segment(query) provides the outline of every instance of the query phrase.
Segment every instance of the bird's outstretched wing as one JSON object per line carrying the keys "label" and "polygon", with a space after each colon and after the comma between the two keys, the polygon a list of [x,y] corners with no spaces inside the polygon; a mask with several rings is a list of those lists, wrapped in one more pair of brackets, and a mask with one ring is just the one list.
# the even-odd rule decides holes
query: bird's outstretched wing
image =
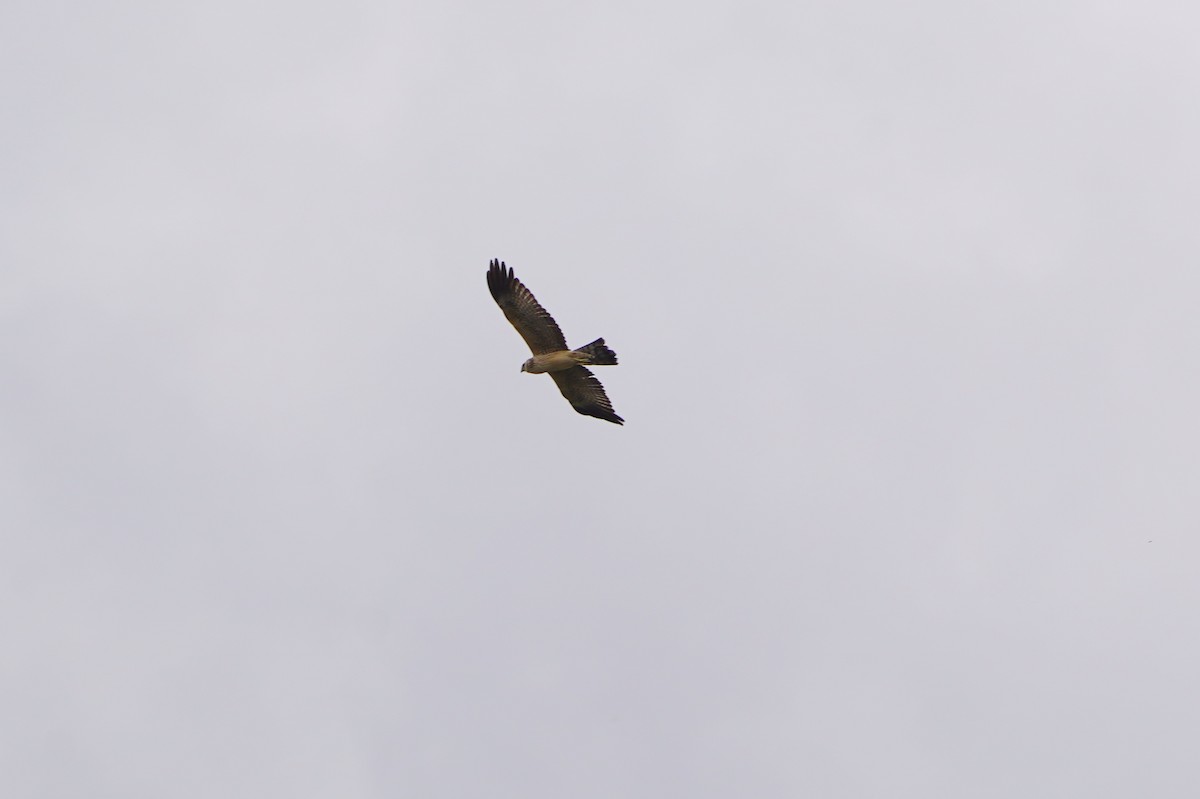
{"label": "bird's outstretched wing", "polygon": [[582,366],[576,366],[569,369],[549,373],[557,385],[561,393],[578,413],[602,419],[623,426],[623,419],[615,413],[602,385],[592,372]]}
{"label": "bird's outstretched wing", "polygon": [[494,299],[508,320],[526,342],[534,355],[560,351],[568,349],[563,334],[554,319],[538,302],[532,294],[514,275],[513,271],[498,260],[491,260],[487,277],[488,287]]}

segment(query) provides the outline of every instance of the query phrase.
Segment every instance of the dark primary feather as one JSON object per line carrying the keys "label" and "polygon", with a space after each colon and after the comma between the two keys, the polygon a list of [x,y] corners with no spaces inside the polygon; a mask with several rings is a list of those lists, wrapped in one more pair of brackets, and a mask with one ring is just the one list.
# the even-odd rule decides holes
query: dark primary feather
{"label": "dark primary feather", "polygon": [[560,391],[578,413],[591,416],[623,426],[623,419],[615,413],[601,383],[589,370],[582,366],[576,366],[566,370],[549,373],[554,380]]}
{"label": "dark primary feather", "polygon": [[503,262],[492,259],[487,276],[489,290],[506,317],[526,342],[535,355],[567,349],[565,338],[554,319],[538,302],[531,293],[515,276],[511,268],[507,268]]}

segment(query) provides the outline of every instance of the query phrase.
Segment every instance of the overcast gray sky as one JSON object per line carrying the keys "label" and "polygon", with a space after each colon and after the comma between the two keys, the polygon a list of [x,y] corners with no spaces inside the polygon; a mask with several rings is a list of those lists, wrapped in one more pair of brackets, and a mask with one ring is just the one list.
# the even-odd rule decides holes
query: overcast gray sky
{"label": "overcast gray sky", "polygon": [[[0,6],[0,767],[10,797],[920,797],[1194,797],[1200,789],[1200,544],[1199,540],[1200,274],[1200,10],[1185,2],[544,3],[16,2]],[[624,428],[575,414],[545,378],[517,373],[528,352],[489,297],[483,275],[490,257],[506,259],[578,345],[604,335],[622,362],[601,372]]]}

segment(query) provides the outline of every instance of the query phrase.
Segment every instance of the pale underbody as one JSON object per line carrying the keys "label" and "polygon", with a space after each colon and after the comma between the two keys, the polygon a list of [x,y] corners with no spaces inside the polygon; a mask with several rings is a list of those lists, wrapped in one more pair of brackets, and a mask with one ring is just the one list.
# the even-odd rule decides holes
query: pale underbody
{"label": "pale underbody", "polygon": [[592,364],[592,357],[583,351],[562,350],[553,352],[536,355],[526,361],[521,367],[521,371],[536,374],[566,370],[581,364]]}

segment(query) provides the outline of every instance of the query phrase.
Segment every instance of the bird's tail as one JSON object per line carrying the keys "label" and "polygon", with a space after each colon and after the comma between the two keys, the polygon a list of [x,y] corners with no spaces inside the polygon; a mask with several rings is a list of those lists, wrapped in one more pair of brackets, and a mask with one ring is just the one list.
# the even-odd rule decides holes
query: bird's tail
{"label": "bird's tail", "polygon": [[591,365],[616,365],[618,362],[616,354],[606,346],[603,338],[600,338],[576,350],[576,352],[584,353],[589,359],[585,362]]}

